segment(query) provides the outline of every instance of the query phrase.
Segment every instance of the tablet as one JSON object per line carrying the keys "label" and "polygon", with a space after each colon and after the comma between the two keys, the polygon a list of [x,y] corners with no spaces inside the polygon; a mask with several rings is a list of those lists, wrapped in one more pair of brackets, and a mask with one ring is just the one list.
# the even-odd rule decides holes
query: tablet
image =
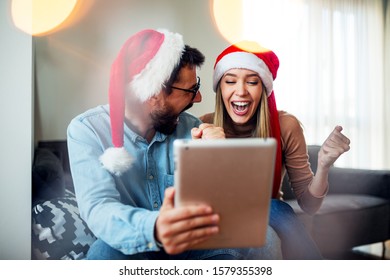
{"label": "tablet", "polygon": [[192,204],[206,204],[211,206],[215,212],[220,215],[219,233],[204,242],[197,245],[193,249],[260,247],[265,244],[267,227],[269,219],[269,209],[271,197],[276,153],[276,141],[272,138],[244,138],[240,139],[190,140],[175,140],[174,147],[175,171],[174,175],[175,197],[175,207]]}

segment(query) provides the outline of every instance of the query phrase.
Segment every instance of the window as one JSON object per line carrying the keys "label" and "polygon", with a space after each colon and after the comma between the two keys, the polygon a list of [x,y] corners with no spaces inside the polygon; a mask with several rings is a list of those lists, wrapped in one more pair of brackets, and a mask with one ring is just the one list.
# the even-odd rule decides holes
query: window
{"label": "window", "polygon": [[[359,168],[390,168],[387,158],[386,131],[385,89],[384,68],[385,51],[384,44],[385,40],[384,5],[382,0],[293,0],[254,1],[245,0],[243,4],[244,30],[256,36],[256,40],[275,51],[280,60],[280,68],[274,85],[278,108],[289,112],[297,116],[303,124],[306,138],[308,144],[321,144],[337,124],[343,125],[345,134],[351,139],[351,150],[336,161],[336,166],[345,166]],[[291,12],[289,17],[283,7],[288,4]],[[259,22],[261,15],[265,21]]]}

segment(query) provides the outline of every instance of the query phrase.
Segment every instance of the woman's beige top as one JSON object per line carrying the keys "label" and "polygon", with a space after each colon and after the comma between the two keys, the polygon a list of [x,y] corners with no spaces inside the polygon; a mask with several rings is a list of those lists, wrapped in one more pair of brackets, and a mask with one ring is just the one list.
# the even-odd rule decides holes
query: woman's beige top
{"label": "woman's beige top", "polygon": [[[323,197],[316,197],[311,194],[309,190],[311,184],[313,180],[314,175],[310,167],[310,164],[308,158],[307,147],[303,132],[302,126],[296,117],[284,111],[279,111],[279,118],[281,131],[282,155],[282,182],[286,171],[288,174],[292,189],[302,210],[309,214],[313,214],[319,209],[327,191]],[[232,123],[227,123],[224,130],[227,138],[237,138],[252,137],[253,125],[251,124],[241,126],[237,126]],[[206,123],[213,123],[213,119],[214,113],[210,113],[199,118]],[[283,199],[283,194],[280,188],[279,194],[279,198]]]}

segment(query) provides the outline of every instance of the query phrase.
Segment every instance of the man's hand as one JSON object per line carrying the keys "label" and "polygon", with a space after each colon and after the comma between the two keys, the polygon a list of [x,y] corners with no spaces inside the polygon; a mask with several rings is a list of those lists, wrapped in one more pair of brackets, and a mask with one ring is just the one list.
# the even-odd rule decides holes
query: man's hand
{"label": "man's hand", "polygon": [[203,123],[198,127],[200,128],[195,128],[191,129],[192,139],[224,139],[225,135],[224,131],[222,127],[218,127],[212,124],[204,123]]}
{"label": "man's hand", "polygon": [[218,233],[218,228],[219,216],[213,213],[211,207],[205,205],[201,205],[181,207],[174,207],[174,188],[171,187],[166,189],[163,204],[160,210],[160,214],[156,221],[155,230],[155,236],[158,241],[163,244],[165,251],[169,254],[179,254],[189,249],[196,244],[197,244]]}
{"label": "man's hand", "polygon": [[343,134],[340,132],[344,129],[340,126],[336,126],[335,128],[328,137],[323,144],[320,150],[319,155],[318,162],[320,166],[329,169],[333,164],[342,154],[350,149],[350,140]]}

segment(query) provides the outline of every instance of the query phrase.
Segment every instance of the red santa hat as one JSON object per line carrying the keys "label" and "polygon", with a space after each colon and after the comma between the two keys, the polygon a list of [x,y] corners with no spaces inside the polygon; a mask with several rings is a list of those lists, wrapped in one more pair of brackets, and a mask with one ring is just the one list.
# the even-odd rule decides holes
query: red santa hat
{"label": "red santa hat", "polygon": [[113,174],[120,175],[131,167],[133,160],[124,147],[124,131],[125,97],[126,94],[133,94],[140,102],[144,102],[150,98],[160,93],[163,85],[170,77],[175,67],[179,64],[185,45],[181,35],[176,33],[172,33],[166,30],[155,30],[147,29],[139,32],[132,36],[125,42],[111,67],[109,87],[109,100],[112,141],[113,147],[108,148],[100,158],[100,160],[105,168]]}
{"label": "red santa hat", "polygon": [[258,73],[266,88],[268,96],[270,95],[273,90],[273,82],[276,78],[279,65],[279,60],[275,53],[270,50],[265,49],[255,42],[249,41],[242,41],[242,42],[232,45],[225,49],[217,58],[214,66],[213,81],[213,88],[215,92],[220,80],[225,72],[233,68],[239,68],[251,70]]}
{"label": "red santa hat", "polygon": [[281,139],[279,119],[273,88],[273,81],[275,80],[279,66],[279,59],[273,51],[265,49],[255,42],[249,41],[242,41],[227,48],[218,56],[214,65],[213,80],[213,89],[216,93],[218,84],[223,76],[228,70],[236,68],[251,70],[257,72],[266,88],[268,99],[268,104],[270,115],[271,136],[277,140],[278,144],[275,166],[274,186],[273,187],[272,197],[278,197],[281,181],[282,152],[281,147]]}

